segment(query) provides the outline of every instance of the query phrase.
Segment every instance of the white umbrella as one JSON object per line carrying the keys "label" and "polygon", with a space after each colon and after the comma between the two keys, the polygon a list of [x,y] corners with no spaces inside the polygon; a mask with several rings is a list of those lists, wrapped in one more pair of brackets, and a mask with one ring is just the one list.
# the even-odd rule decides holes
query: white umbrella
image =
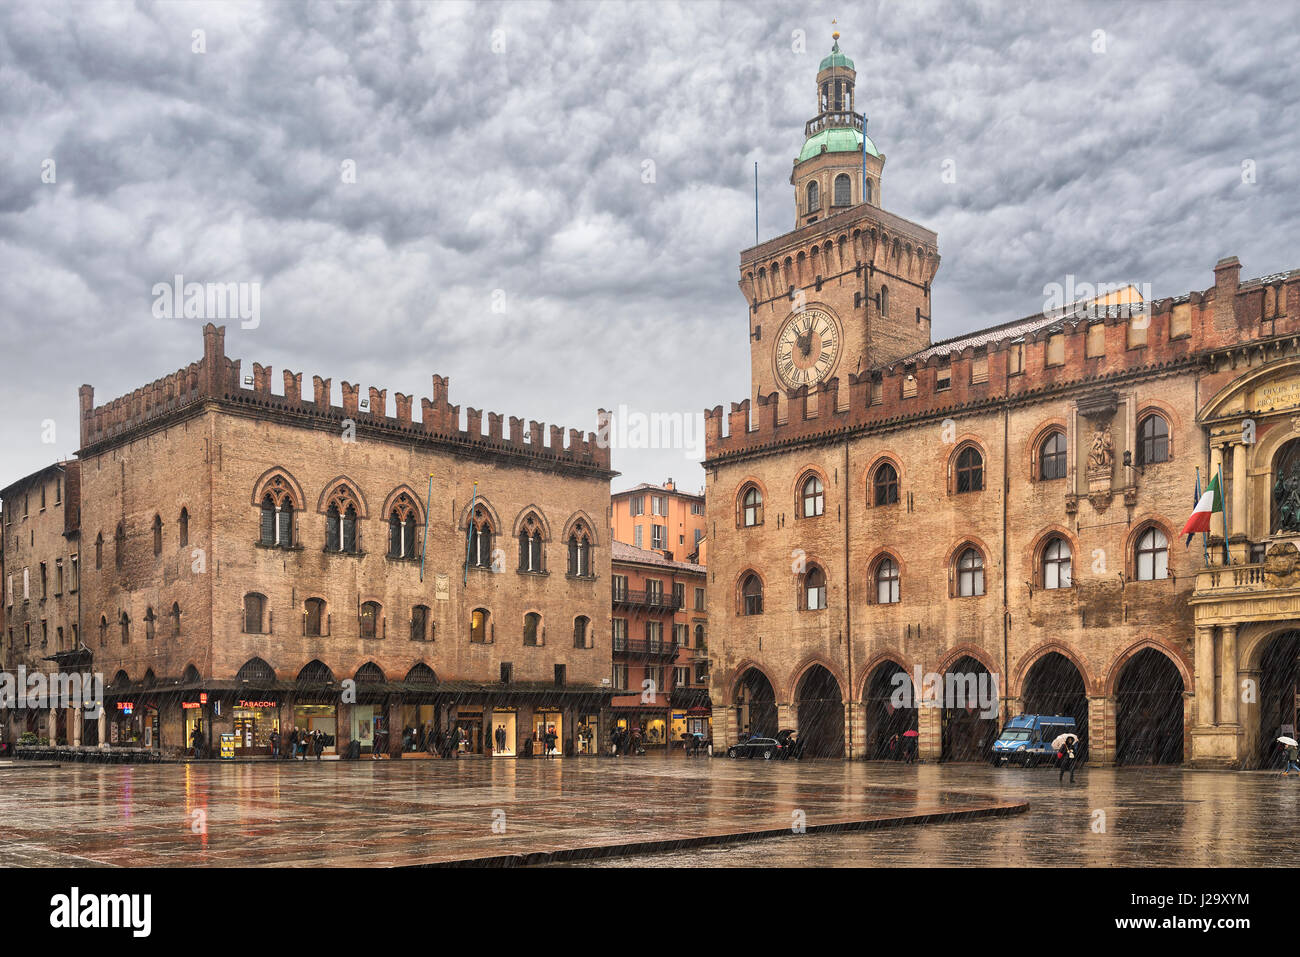
{"label": "white umbrella", "polygon": [[1061,749],[1068,742],[1078,740],[1078,735],[1071,733],[1064,733],[1053,739],[1051,746],[1056,749]]}
{"label": "white umbrella", "polygon": [[1288,746],[1300,746],[1296,740],[1290,737],[1282,736],[1277,738],[1277,741]]}

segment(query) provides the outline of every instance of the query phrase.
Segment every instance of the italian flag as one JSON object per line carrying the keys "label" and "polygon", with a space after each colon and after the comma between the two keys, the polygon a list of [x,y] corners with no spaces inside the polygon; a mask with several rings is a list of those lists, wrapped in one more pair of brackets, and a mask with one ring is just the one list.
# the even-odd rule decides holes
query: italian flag
{"label": "italian flag", "polygon": [[1198,532],[1206,533],[1210,530],[1211,516],[1215,513],[1222,513],[1224,507],[1219,481],[1219,475],[1214,475],[1204,493],[1200,497],[1192,513],[1183,529],[1183,534],[1190,535]]}

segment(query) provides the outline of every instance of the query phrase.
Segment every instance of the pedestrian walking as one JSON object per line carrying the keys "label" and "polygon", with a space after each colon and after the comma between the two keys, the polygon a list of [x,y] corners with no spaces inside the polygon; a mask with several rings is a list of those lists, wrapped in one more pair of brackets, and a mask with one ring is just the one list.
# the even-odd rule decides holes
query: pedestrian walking
{"label": "pedestrian walking", "polygon": [[1078,743],[1075,739],[1065,741],[1059,754],[1060,761],[1058,779],[1058,784],[1062,781],[1067,769],[1070,775],[1070,782],[1074,783],[1074,779]]}
{"label": "pedestrian walking", "polygon": [[1286,763],[1283,776],[1287,776],[1293,768],[1300,774],[1300,748],[1293,744],[1286,747],[1285,754]]}
{"label": "pedestrian walking", "polygon": [[278,729],[273,729],[270,734],[269,738],[271,749],[271,756],[272,760],[276,759],[279,755],[280,737]]}
{"label": "pedestrian walking", "polygon": [[896,733],[888,740],[887,751],[888,760],[895,761],[900,758],[899,750],[900,736]]}
{"label": "pedestrian walking", "polygon": [[197,760],[203,758],[203,736],[201,731],[197,727],[193,732],[191,736],[194,758]]}
{"label": "pedestrian walking", "polygon": [[317,761],[320,761],[325,746],[324,742],[326,737],[324,733],[320,731],[315,731],[315,754]]}
{"label": "pedestrian walking", "polygon": [[556,750],[557,735],[553,726],[548,726],[547,730],[544,737],[545,751],[545,755],[548,760],[552,757],[552,752]]}

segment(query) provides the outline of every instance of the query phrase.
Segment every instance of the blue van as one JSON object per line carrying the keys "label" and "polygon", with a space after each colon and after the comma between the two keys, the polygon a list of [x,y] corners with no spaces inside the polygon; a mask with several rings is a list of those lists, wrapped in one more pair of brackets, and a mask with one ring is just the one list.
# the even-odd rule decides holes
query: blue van
{"label": "blue van", "polygon": [[1013,763],[1028,767],[1053,760],[1056,752],[1051,743],[1055,738],[1064,733],[1077,733],[1076,722],[1072,716],[1052,715],[1019,715],[1010,719],[995,741],[992,747],[992,763],[996,766]]}

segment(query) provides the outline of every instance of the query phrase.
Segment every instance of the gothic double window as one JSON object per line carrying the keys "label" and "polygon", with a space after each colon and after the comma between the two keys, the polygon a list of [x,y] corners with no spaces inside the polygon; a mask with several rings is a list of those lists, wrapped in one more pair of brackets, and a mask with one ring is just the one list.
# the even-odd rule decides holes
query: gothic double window
{"label": "gothic double window", "polygon": [[476,507],[470,519],[468,534],[468,564],[473,567],[488,568],[492,567],[492,546],[493,530],[490,518],[483,507]]}
{"label": "gothic double window", "polygon": [[577,577],[592,577],[591,564],[591,535],[584,522],[580,520],[574,526],[568,539],[568,574]]}
{"label": "gothic double window", "polygon": [[356,493],[346,485],[340,485],[332,494],[326,512],[326,551],[345,554],[359,554],[358,517],[359,511]]}
{"label": "gothic double window", "polygon": [[417,554],[418,521],[415,504],[405,492],[398,496],[389,513],[389,544],[388,557],[396,559],[415,559]]}

